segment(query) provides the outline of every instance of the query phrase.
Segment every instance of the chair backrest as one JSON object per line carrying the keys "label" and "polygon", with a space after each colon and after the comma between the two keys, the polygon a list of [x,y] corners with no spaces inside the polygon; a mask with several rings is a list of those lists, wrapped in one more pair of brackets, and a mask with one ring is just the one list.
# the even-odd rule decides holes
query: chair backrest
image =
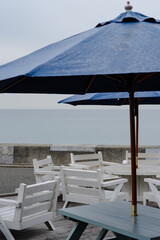
{"label": "chair backrest", "polygon": [[149,185],[150,191],[148,192],[143,192],[143,204],[146,205],[146,200],[149,200],[153,202],[157,202],[159,209],[160,207],[160,179],[144,178],[144,182],[147,182]]}
{"label": "chair backrest", "polygon": [[63,196],[66,201],[68,201],[82,203],[88,204],[93,203],[97,203],[97,199],[100,199],[101,189],[102,175],[102,171],[99,169],[96,171],[77,169],[72,169],[64,167],[61,167],[61,177]]}
{"label": "chair backrest", "polygon": [[92,204],[109,201],[116,201],[117,199],[122,200],[127,200],[128,198],[128,194],[124,192],[123,194],[121,191],[123,184],[127,182],[127,179],[119,178],[121,179],[106,179],[106,181],[103,180],[104,175],[102,173],[102,169],[97,169],[96,171],[70,168],[62,167],[61,168],[61,180],[62,184],[63,200],[65,200],[65,203],[63,207],[65,208],[69,202],[74,202],[88,204]]}
{"label": "chair backrest", "polygon": [[59,180],[58,176],[55,180],[31,185],[21,184],[20,185],[18,196],[17,198],[18,206],[16,207],[13,221],[18,222],[23,222],[23,220],[31,219],[32,217],[34,218],[38,216],[41,218],[45,215],[49,213],[54,213],[56,209],[59,185]]}
{"label": "chair backrest", "polygon": [[71,162],[70,166],[75,167],[81,166],[85,168],[85,166],[89,168],[93,168],[102,167],[103,165],[103,158],[102,153],[100,150],[98,153],[84,154],[74,154],[72,153],[70,154],[71,158]]}
{"label": "chair backrest", "polygon": [[[138,153],[138,164],[145,165],[160,165],[160,153]],[[128,152],[128,150],[126,150],[126,160],[129,164],[131,160],[131,153]]]}
{"label": "chair backrest", "polygon": [[50,180],[54,179],[53,178],[53,176],[48,174],[37,174],[41,171],[52,171],[53,169],[53,163],[52,159],[50,155],[48,155],[47,158],[41,160],[33,159],[33,163],[35,178],[37,183],[38,183]]}

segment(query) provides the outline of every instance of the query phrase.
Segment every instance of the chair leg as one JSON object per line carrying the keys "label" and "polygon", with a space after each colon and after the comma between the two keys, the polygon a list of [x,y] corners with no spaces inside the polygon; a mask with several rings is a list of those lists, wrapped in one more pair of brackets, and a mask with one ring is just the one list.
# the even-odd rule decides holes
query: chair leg
{"label": "chair leg", "polygon": [[45,222],[45,223],[49,230],[54,231],[55,231],[55,228],[52,222],[50,221],[49,221]]}
{"label": "chair leg", "polygon": [[126,197],[125,200],[128,201],[129,201],[129,195],[130,194],[126,193]]}
{"label": "chair leg", "polygon": [[63,208],[67,208],[67,207],[69,203],[70,202],[66,201],[65,202],[63,206]]}
{"label": "chair leg", "polygon": [[147,202],[147,198],[145,193],[143,193],[143,205],[145,205],[146,207]]}
{"label": "chair leg", "polygon": [[3,219],[1,217],[0,220],[0,229],[3,233],[7,240],[15,240],[15,239],[6,225]]}

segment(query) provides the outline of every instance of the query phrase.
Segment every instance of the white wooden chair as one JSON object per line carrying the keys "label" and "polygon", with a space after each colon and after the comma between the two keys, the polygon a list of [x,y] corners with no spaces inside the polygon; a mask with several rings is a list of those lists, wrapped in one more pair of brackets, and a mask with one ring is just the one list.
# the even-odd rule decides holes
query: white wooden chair
{"label": "white wooden chair", "polygon": [[145,178],[144,181],[148,183],[149,185],[149,187],[151,191],[149,192],[144,192],[143,195],[143,204],[146,205],[147,201],[157,202],[155,203],[157,203],[159,208],[160,208],[160,179]]}
{"label": "white wooden chair", "polygon": [[[160,153],[138,153],[138,164],[145,165],[160,165]],[[131,153],[126,150],[126,157],[125,161],[124,159],[122,163],[130,163],[131,161]]]}
{"label": "white wooden chair", "polygon": [[[97,171],[74,169],[69,168],[61,167],[61,177],[63,196],[65,201],[64,208],[67,207],[68,203],[70,202],[74,202],[87,204],[91,204],[109,201],[124,200],[128,200],[128,194],[124,192],[121,192],[121,191],[123,184],[127,182],[127,179],[120,179],[104,181],[103,178],[101,169],[98,169]],[[114,185],[114,190],[110,189],[110,187],[113,187]]]}
{"label": "white wooden chair", "polygon": [[50,230],[55,230],[55,229],[52,223],[54,216],[56,208],[58,191],[59,183],[59,179],[58,176],[55,180],[31,185],[28,185],[21,183],[19,189],[17,200],[15,200],[0,198],[0,204],[5,205],[5,207],[0,207],[0,229],[8,240],[15,240],[9,229],[20,230],[33,226],[37,224],[45,223]]}
{"label": "white wooden chair", "polygon": [[53,163],[52,159],[50,155],[48,155],[47,158],[41,160],[33,159],[34,174],[35,174],[36,183],[44,182],[45,181],[52,180],[56,177],[54,176],[60,176],[60,167],[58,166],[54,166]]}
{"label": "white wooden chair", "polygon": [[87,169],[85,170],[103,168],[104,166],[108,166],[116,163],[111,162],[107,162],[103,160],[102,152],[100,150],[98,153],[82,154],[76,154],[72,153],[70,154],[71,158],[71,163],[68,165],[71,167],[82,169]]}

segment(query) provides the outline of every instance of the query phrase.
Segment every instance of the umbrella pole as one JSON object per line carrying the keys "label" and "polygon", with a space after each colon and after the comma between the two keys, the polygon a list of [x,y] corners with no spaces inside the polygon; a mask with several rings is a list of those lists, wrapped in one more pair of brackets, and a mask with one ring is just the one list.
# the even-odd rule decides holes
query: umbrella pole
{"label": "umbrella pole", "polygon": [[129,92],[129,96],[130,114],[130,127],[131,145],[131,172],[132,190],[132,216],[137,216],[137,199],[136,182],[136,164],[135,147],[135,129],[134,112],[134,92],[132,91]]}
{"label": "umbrella pole", "polygon": [[138,168],[138,140],[139,126],[139,108],[138,103],[136,98],[135,103],[135,110],[136,124],[136,168]]}

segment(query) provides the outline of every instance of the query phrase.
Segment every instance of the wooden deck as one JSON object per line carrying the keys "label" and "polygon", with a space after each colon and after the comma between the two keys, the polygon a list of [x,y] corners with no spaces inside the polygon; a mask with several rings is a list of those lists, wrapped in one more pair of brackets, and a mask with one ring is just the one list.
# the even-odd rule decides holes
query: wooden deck
{"label": "wooden deck", "polygon": [[[64,219],[58,212],[54,222],[54,225],[56,229],[55,231],[49,231],[45,224],[38,225],[32,228],[29,228],[25,230],[19,231],[12,231],[12,233],[16,240],[65,240],[75,223],[71,221]],[[81,238],[81,240],[95,240],[97,236],[100,231],[100,228],[93,226],[89,225],[85,231]],[[63,208],[62,207],[64,203],[60,200],[59,199],[57,206],[57,210],[61,208]],[[2,233],[0,231],[0,240],[6,240]],[[113,236],[112,233],[108,233],[107,236]],[[73,204],[69,206],[78,206],[75,204]],[[154,205],[155,207],[157,206],[155,205]]]}

